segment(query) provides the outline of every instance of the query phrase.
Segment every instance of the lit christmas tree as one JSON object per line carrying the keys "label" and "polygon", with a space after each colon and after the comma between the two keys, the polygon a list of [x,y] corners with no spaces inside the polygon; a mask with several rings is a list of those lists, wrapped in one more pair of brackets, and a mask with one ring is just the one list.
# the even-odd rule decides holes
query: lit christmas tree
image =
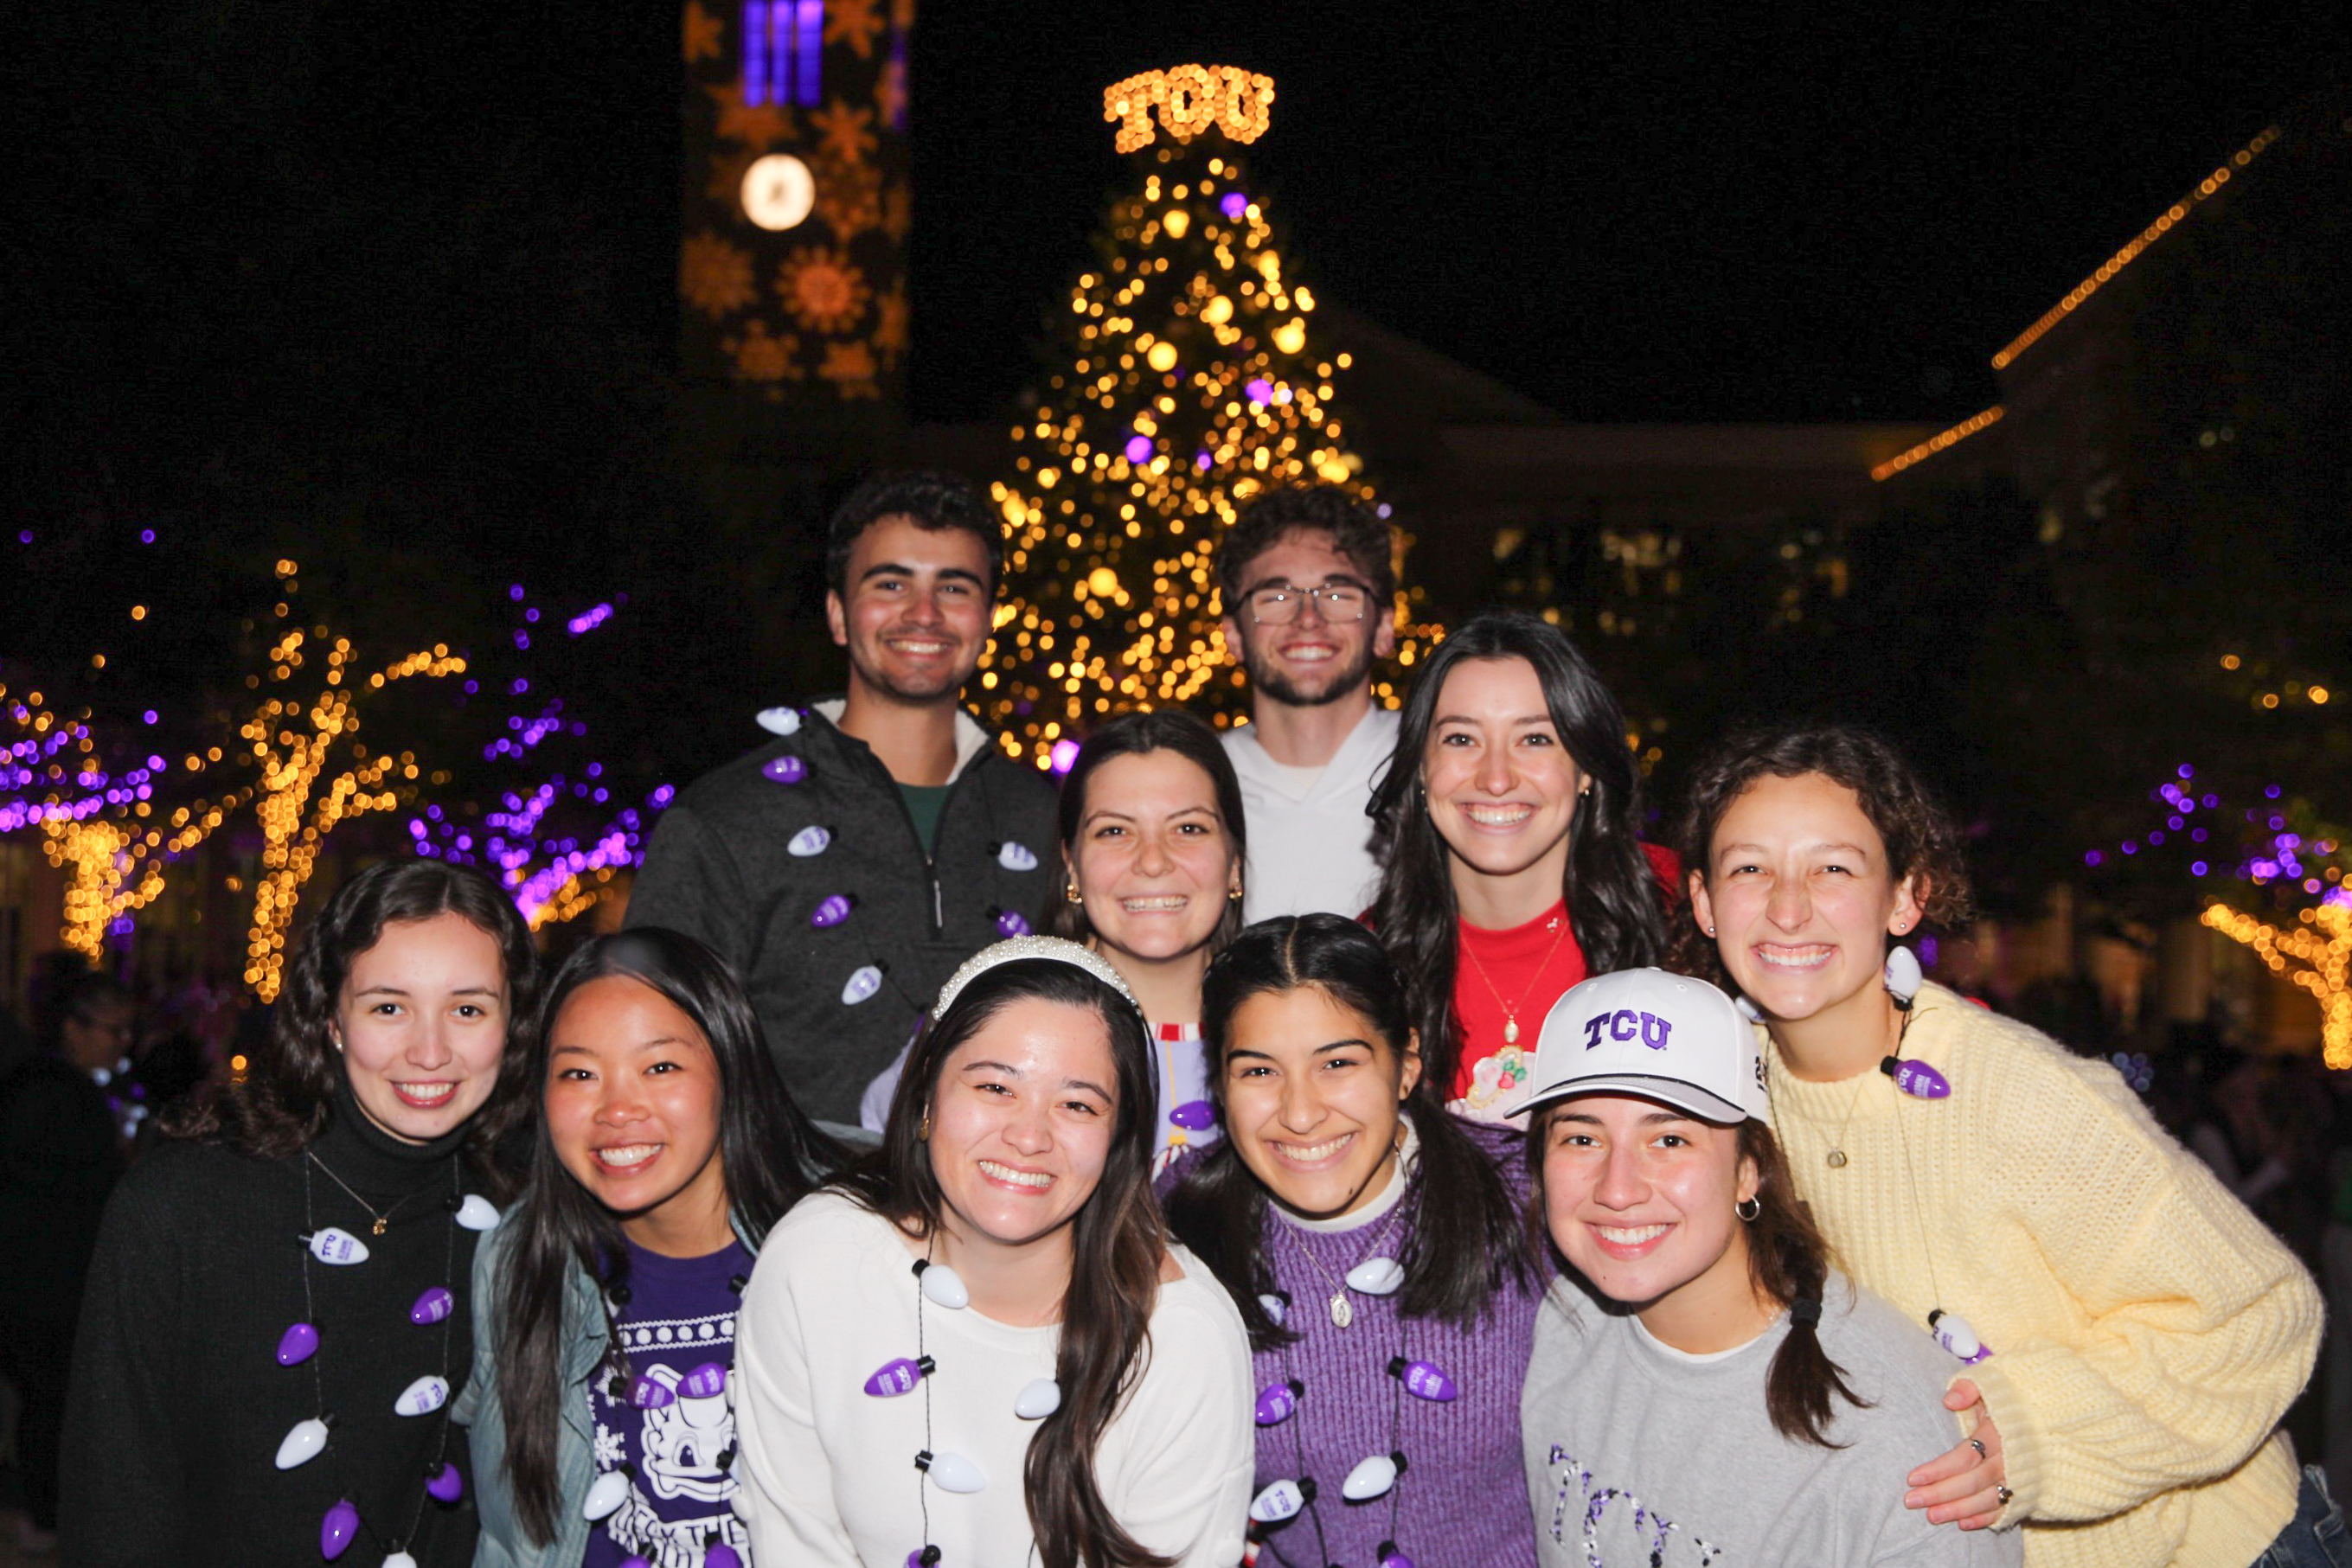
{"label": "lit christmas tree", "polygon": [[[1231,68],[1187,66],[1131,78],[1105,90],[1105,111],[1134,175],[1097,238],[1097,262],[1078,278],[1058,319],[1052,365],[1012,441],[1009,478],[992,488],[1008,525],[1006,591],[997,612],[998,635],[981,669],[984,705],[1011,754],[1050,767],[1058,743],[1119,709],[1231,696],[1243,678],[1226,661],[1213,570],[1214,545],[1240,506],[1266,488],[1327,481],[1370,496],[1333,410],[1334,377],[1351,361],[1309,342],[1314,295],[1294,279],[1236,152],[1265,131],[1275,87],[1268,78]],[[1418,640],[1401,640],[1400,662],[1412,664]]]}

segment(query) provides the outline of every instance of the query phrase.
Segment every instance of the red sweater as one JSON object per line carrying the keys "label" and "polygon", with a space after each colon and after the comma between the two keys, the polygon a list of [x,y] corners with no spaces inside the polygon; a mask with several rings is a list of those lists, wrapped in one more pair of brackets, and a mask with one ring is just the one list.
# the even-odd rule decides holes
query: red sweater
{"label": "red sweater", "polygon": [[[1492,931],[1459,919],[1454,998],[1461,1044],[1448,1108],[1476,1119],[1495,1121],[1521,1096],[1532,1071],[1542,1021],[1558,998],[1588,977],[1588,965],[1562,901],[1527,925]],[[1670,910],[1679,896],[1682,879],[1679,859],[1670,848],[1643,843],[1664,903]],[[1516,1039],[1505,1038],[1516,1019]]]}

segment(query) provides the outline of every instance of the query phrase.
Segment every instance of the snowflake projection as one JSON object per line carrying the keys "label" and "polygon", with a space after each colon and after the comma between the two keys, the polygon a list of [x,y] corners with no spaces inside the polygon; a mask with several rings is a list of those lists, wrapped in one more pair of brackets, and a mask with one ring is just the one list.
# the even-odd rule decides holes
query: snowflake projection
{"label": "snowflake projection", "polygon": [[800,340],[795,335],[772,336],[765,321],[755,317],[747,320],[740,335],[724,340],[724,346],[740,377],[747,382],[766,386],[804,380],[807,371],[799,362]]}
{"label": "snowflake projection", "polygon": [[824,110],[811,111],[808,118],[825,156],[841,163],[865,162],[875,152],[874,112],[835,99]]}
{"label": "snowflake projection", "polygon": [[682,245],[680,258],[680,296],[688,304],[716,320],[753,302],[757,293],[750,254],[713,233],[707,231],[688,237]]}
{"label": "snowflake projection", "polygon": [[880,226],[882,216],[881,178],[868,164],[829,162],[822,164],[816,173],[815,214],[844,242],[850,241],[865,231]]}
{"label": "snowflake projection", "polygon": [[593,1443],[594,1462],[600,1471],[611,1469],[620,1464],[625,1457],[625,1442],[623,1435],[599,1422],[596,1427]]}
{"label": "snowflake projection", "polygon": [[740,82],[705,88],[718,107],[716,135],[721,140],[740,143],[756,151],[763,151],[786,141],[794,135],[793,117],[788,110],[772,104],[746,104]]}
{"label": "snowflake projection", "polygon": [[829,341],[825,346],[825,359],[818,373],[827,381],[835,383],[844,401],[879,397],[877,363],[866,342],[853,340]]}
{"label": "snowflake projection", "polygon": [[843,332],[860,321],[871,296],[863,274],[837,247],[810,246],[796,252],[780,267],[777,288],[793,318],[809,330],[826,333]]}
{"label": "snowflake projection", "polygon": [[[908,181],[906,59],[915,11],[914,0],[832,0],[772,7],[777,18],[790,13],[790,95],[767,79],[784,35],[760,33],[721,0],[680,0],[679,36],[686,83],[683,111],[687,162],[678,256],[679,338],[684,367],[697,380],[723,381],[767,400],[887,403],[898,397],[908,348],[903,258],[911,224]],[[744,181],[757,160],[779,152],[800,160],[810,175],[812,205],[785,229],[765,229],[743,207]]]}
{"label": "snowflake projection", "polygon": [[876,41],[884,30],[884,23],[878,13],[877,0],[828,0],[824,35],[824,44],[843,43],[862,59],[870,57]]}
{"label": "snowflake projection", "polygon": [[696,0],[688,0],[683,10],[681,26],[683,58],[688,66],[706,59],[717,59],[720,55],[722,28],[719,19]]}
{"label": "snowflake projection", "polygon": [[898,282],[877,300],[877,319],[871,340],[886,363],[892,363],[906,350],[909,336],[910,310],[903,282]]}

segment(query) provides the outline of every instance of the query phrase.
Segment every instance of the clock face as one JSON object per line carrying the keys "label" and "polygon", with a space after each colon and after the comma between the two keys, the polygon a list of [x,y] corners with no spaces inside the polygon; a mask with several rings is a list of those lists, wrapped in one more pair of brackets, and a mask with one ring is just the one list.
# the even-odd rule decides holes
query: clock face
{"label": "clock face", "polygon": [[740,188],[740,200],[746,216],[758,226],[770,231],[789,230],[807,219],[814,204],[814,178],[806,163],[791,154],[774,153],[759,158],[747,168]]}

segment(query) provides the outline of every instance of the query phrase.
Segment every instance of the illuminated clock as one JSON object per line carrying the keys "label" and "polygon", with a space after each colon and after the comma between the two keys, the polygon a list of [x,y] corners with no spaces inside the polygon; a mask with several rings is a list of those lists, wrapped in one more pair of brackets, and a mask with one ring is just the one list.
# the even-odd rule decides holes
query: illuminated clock
{"label": "illuminated clock", "polygon": [[768,231],[787,231],[803,222],[812,211],[814,193],[813,176],[807,164],[795,155],[773,152],[755,160],[746,171],[740,187],[740,202],[746,216],[755,225]]}

